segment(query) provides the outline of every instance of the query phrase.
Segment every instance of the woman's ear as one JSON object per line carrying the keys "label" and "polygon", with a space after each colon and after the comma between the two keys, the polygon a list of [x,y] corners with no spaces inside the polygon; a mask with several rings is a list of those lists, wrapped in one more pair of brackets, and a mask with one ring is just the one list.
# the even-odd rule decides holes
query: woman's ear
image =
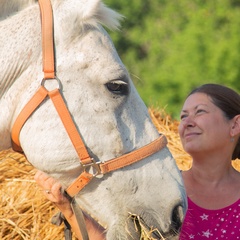
{"label": "woman's ear", "polygon": [[231,133],[232,137],[237,135],[240,134],[240,114],[238,115],[236,115],[233,119],[232,118],[233,122],[231,130]]}

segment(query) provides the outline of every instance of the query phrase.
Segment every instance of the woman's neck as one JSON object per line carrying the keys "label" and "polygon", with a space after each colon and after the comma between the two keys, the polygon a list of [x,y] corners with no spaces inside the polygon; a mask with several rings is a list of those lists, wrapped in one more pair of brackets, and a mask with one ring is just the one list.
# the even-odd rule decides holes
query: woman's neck
{"label": "woman's neck", "polygon": [[205,164],[197,165],[195,161],[191,169],[183,173],[183,177],[188,197],[194,202],[201,207],[208,209],[219,209],[229,205],[240,199],[240,173],[235,170],[231,165],[223,167],[220,163],[220,166],[216,165],[213,167],[209,165]]}

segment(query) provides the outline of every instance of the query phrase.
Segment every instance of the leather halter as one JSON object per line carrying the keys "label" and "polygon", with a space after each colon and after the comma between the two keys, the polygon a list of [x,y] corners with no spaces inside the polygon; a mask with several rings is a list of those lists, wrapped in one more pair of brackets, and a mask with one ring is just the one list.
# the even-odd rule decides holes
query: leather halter
{"label": "leather halter", "polygon": [[[54,55],[53,23],[52,8],[50,0],[39,0],[39,4],[41,12],[42,30],[42,43],[43,65],[43,69],[44,77],[40,87],[21,111],[14,123],[12,130],[12,145],[14,150],[18,151],[22,151],[19,139],[20,132],[25,123],[28,119],[46,98],[50,98],[52,101],[58,113],[76,151],[79,157],[81,166],[83,167],[83,171],[75,181],[65,190],[69,196],[73,198],[81,190],[95,177],[99,174],[105,174],[132,164],[149,156],[159,151],[166,146],[167,142],[165,135],[160,135],[156,140],[136,150],[116,158],[107,161],[103,163],[97,162],[90,156],[78,131],[74,123],[66,105],[63,99],[60,87],[50,91],[47,90],[44,86],[45,81],[54,80],[60,81],[56,76]],[[87,170],[91,167],[95,173],[91,173]]]}

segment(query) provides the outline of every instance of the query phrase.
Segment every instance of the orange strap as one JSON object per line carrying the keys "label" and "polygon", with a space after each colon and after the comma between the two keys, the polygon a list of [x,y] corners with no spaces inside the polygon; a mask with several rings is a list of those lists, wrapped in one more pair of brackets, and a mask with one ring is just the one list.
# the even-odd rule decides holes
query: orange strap
{"label": "orange strap", "polygon": [[[19,140],[20,131],[27,120],[31,115],[47,96],[51,98],[67,131],[80,159],[81,159],[84,164],[91,163],[90,158],[86,148],[80,136],[62,97],[58,89],[54,90],[50,92],[46,90],[43,86],[41,86],[19,114],[13,126],[12,131],[12,141],[13,149],[17,151],[22,151]],[[43,63],[44,80],[51,79],[55,79],[55,66],[54,51],[53,28],[53,18],[51,2],[46,0],[39,0],[39,4],[41,12],[42,32],[42,41]]]}
{"label": "orange strap", "polygon": [[134,151],[114,159],[108,161],[104,163],[100,164],[101,173],[104,174],[118,169],[132,164],[138,161],[148,157],[153,154],[157,152],[163,148],[166,147],[167,143],[167,139],[164,135],[160,135],[157,139],[150,143]]}
{"label": "orange strap", "polygon": [[[42,43],[43,65],[44,79],[55,79],[55,71],[54,52],[53,29],[53,18],[51,2],[44,0],[39,0],[39,4],[41,12],[42,34]],[[12,129],[12,143],[13,149],[17,151],[22,152],[22,148],[20,146],[19,137],[22,127],[27,120],[35,110],[41,103],[46,97],[48,93],[46,89],[41,86],[32,98],[20,113],[15,122]]]}
{"label": "orange strap", "polygon": [[79,176],[77,179],[75,179],[72,183],[65,191],[70,197],[73,197],[79,192],[92,180],[94,176],[91,174],[85,171],[83,171]]}
{"label": "orange strap", "polygon": [[42,45],[43,65],[44,79],[54,79],[55,77],[55,72],[54,45],[53,24],[53,18],[51,2],[46,0],[38,0],[41,12],[42,33]]}
{"label": "orange strap", "polygon": [[57,89],[50,92],[49,91],[49,95],[56,109],[71,140],[75,148],[80,160],[83,164],[86,164],[91,163],[91,159],[85,146],[82,140],[69,112],[63,99],[61,94],[58,89]]}
{"label": "orange strap", "polygon": [[85,164],[91,163],[91,159],[83,142],[74,123],[70,114],[60,93],[58,89],[48,92],[42,85],[35,94],[25,106],[18,116],[13,126],[12,131],[12,141],[14,150],[18,151],[22,151],[20,145],[19,138],[20,132],[23,126],[27,120],[36,109],[47,96],[49,96],[54,104],[55,107],[70,138],[82,163]]}
{"label": "orange strap", "polygon": [[[94,164],[99,166],[100,172],[100,174],[105,174],[112,171],[119,169],[132,164],[145,158],[157,152],[163,148],[166,147],[167,143],[167,139],[164,135],[160,135],[157,139],[150,143],[134,151],[129,153],[105,162],[105,163]],[[85,187],[90,181],[94,176],[84,171],[80,175],[66,190],[67,194],[72,197],[73,197]]]}
{"label": "orange strap", "polygon": [[15,121],[14,125],[13,126],[11,134],[12,140],[12,147],[15,151],[22,152],[23,152],[21,147],[20,145],[19,138],[20,132],[23,126],[27,120],[32,114],[35,110],[42,102],[46,97],[47,96],[47,92],[45,88],[41,87],[40,87],[33,97],[30,100],[27,104],[22,110]]}

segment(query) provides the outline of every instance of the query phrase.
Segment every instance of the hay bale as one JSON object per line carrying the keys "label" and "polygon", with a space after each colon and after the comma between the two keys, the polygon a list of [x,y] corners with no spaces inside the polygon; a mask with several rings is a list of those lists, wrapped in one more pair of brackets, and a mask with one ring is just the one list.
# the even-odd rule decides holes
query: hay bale
{"label": "hay bale", "polygon": [[169,115],[163,110],[149,108],[149,113],[154,124],[160,133],[164,134],[167,138],[168,142],[168,147],[170,150],[178,166],[181,170],[186,170],[190,168],[191,166],[191,157],[184,151],[180,141],[180,138],[178,133],[178,129],[179,123],[177,120],[173,120],[170,115]]}
{"label": "hay bale", "polygon": [[[5,240],[13,239],[16,240],[46,240],[55,239],[59,240],[64,239],[63,231],[63,227],[56,227],[50,223],[51,217],[58,211],[53,204],[47,201],[33,179],[33,177],[36,171],[27,161],[24,156],[9,149],[4,151],[0,152],[0,194],[1,198],[0,215],[0,239]],[[149,109],[151,117],[158,130],[166,136],[168,140],[168,146],[174,157],[180,169],[185,170],[191,166],[191,161],[189,155],[184,152],[182,148],[178,134],[178,122],[171,119],[171,117],[161,110]],[[234,166],[238,169],[240,169],[239,161],[235,161]]]}
{"label": "hay bale", "polygon": [[51,217],[57,210],[54,205],[47,201],[33,179],[33,177],[36,171],[26,160],[24,156],[9,149],[5,151],[0,152],[0,194],[1,198],[0,215],[0,239],[5,240],[13,239],[16,240],[27,240],[31,239],[38,240],[46,239],[45,240],[52,239],[57,236],[57,239],[64,239],[62,227],[55,227],[50,222]]}

